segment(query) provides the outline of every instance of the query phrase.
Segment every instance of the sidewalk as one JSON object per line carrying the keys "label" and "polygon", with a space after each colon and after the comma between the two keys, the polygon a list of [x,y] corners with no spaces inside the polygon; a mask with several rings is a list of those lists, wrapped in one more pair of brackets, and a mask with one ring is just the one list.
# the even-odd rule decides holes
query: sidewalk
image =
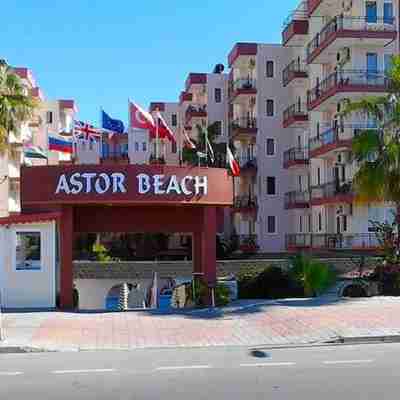
{"label": "sidewalk", "polygon": [[242,301],[222,310],[200,310],[179,312],[135,311],[120,313],[74,313],[52,312],[28,313],[3,313],[3,327],[5,331],[6,346],[22,346],[57,351],[81,350],[128,349],[166,347],[224,346],[296,345],[322,343],[343,337],[361,337],[400,335],[400,298],[388,297],[379,297],[367,299],[338,299],[330,296],[317,299],[301,299],[270,301]]}

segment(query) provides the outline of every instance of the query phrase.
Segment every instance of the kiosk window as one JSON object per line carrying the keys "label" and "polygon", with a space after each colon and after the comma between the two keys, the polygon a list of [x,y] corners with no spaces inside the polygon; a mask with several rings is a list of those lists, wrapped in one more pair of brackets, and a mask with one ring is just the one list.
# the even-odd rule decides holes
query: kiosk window
{"label": "kiosk window", "polygon": [[16,232],[16,270],[41,270],[41,237],[40,232]]}

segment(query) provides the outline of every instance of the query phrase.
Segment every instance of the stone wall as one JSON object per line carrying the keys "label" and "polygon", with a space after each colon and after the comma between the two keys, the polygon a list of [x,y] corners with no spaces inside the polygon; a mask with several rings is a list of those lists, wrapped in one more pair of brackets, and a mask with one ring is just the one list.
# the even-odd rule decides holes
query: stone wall
{"label": "stone wall", "polygon": [[[170,262],[108,262],[104,263],[96,262],[74,262],[74,279],[151,279],[154,271],[158,272],[159,279],[166,279],[170,277],[190,277],[192,274],[192,263],[189,261],[174,261]],[[257,268],[261,269],[267,266],[272,265],[280,266],[286,268],[289,263],[288,259],[281,258],[262,260],[257,259],[253,260],[226,260],[217,262],[217,272],[218,276],[224,276],[231,273],[235,274],[243,269],[250,268]],[[333,267],[339,275],[344,275],[357,268],[353,258],[323,258],[321,261]]]}

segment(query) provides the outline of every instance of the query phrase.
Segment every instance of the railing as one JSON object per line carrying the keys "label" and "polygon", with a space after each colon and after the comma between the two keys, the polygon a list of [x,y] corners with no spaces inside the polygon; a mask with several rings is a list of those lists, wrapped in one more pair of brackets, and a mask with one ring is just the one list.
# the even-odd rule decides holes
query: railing
{"label": "railing", "polygon": [[238,90],[252,90],[256,89],[256,80],[249,77],[247,78],[240,78],[234,81],[232,85],[232,88],[233,92],[237,91]]}
{"label": "railing", "polygon": [[310,193],[307,191],[293,191],[285,193],[285,198],[284,202],[285,204],[285,208],[291,208],[289,207],[294,206],[297,204],[308,204],[310,201]]}
{"label": "railing", "polygon": [[257,196],[245,195],[243,196],[236,196],[234,199],[234,208],[238,209],[247,208],[256,208],[258,203],[257,202]]}
{"label": "railing", "polygon": [[258,239],[257,235],[253,234],[248,234],[250,235],[232,235],[231,240],[235,243],[235,247],[239,248],[242,252],[247,253],[253,253],[258,251],[259,250]]}
{"label": "railing", "polygon": [[295,20],[306,20],[308,11],[307,6],[307,1],[305,0],[303,1],[302,1],[298,7],[287,16],[283,23],[283,29],[285,29]]}
{"label": "railing", "polygon": [[286,235],[286,248],[305,248],[309,247],[322,249],[349,250],[353,249],[360,250],[377,249],[381,246],[375,234],[376,233],[329,233],[317,234],[306,233],[302,234],[290,234]]}
{"label": "railing", "polygon": [[312,199],[319,199],[330,198],[341,195],[353,195],[354,193],[353,188],[352,181],[342,181],[336,180],[338,181],[326,183],[321,185],[313,186],[311,189],[311,195]]}
{"label": "railing", "polygon": [[390,17],[378,18],[372,20],[366,17],[354,17],[336,16],[331,19],[323,28],[319,33],[317,33],[307,46],[307,58],[310,62],[310,58],[315,50],[324,45],[324,43],[328,41],[332,34],[343,31],[354,31],[377,32],[395,32],[396,28],[394,22],[394,18]]}
{"label": "railing", "polygon": [[286,122],[290,121],[293,118],[304,118],[308,116],[308,113],[306,105],[302,103],[295,103],[290,106],[286,109],[284,110],[283,115],[283,121]]}
{"label": "railing", "polygon": [[240,167],[243,169],[250,168],[257,168],[257,161],[256,157],[255,157],[243,156],[245,157],[240,157],[239,160]]}
{"label": "railing", "polygon": [[359,87],[363,91],[368,91],[368,88],[383,90],[388,89],[388,80],[383,72],[364,70],[344,70],[342,71],[337,71],[331,74],[318,85],[311,90],[308,91],[307,98],[308,109],[310,109],[313,102],[323,97],[326,93],[335,88],[340,89],[344,89],[353,86]]}
{"label": "railing", "polygon": [[102,159],[117,159],[119,158],[124,159],[128,159],[129,157],[128,153],[119,151],[120,152],[112,152],[108,151],[110,152],[103,152],[103,154],[101,156]]}
{"label": "railing", "polygon": [[284,161],[284,165],[286,165],[292,162],[307,162],[309,158],[308,155],[308,149],[304,148],[292,148],[284,152],[283,157]]}
{"label": "railing", "polygon": [[234,129],[256,129],[257,127],[257,119],[252,117],[243,117],[235,119],[232,123],[230,128]]}
{"label": "railing", "polygon": [[297,77],[302,77],[306,78],[308,74],[307,73],[307,68],[305,63],[299,59],[295,60],[293,60],[289,65],[285,67],[282,74],[283,84],[283,86],[287,86],[290,81]]}

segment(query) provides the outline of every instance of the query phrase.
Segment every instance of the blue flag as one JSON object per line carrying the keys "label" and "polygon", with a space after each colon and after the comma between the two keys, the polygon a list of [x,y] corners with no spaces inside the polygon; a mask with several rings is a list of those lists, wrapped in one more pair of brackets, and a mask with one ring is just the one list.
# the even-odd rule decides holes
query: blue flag
{"label": "blue flag", "polygon": [[120,120],[114,119],[110,117],[107,113],[102,110],[102,128],[118,133],[124,133],[125,131],[123,122]]}

